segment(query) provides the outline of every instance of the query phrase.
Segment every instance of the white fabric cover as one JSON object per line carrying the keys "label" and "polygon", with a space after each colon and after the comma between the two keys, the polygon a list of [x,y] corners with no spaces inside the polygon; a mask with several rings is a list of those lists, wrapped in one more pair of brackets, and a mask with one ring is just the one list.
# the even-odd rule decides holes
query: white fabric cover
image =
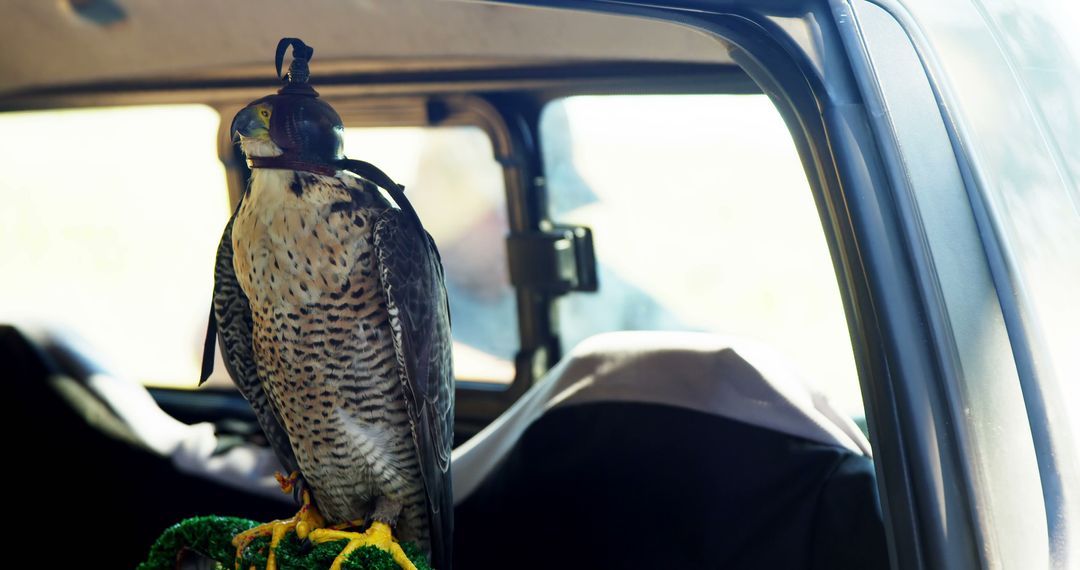
{"label": "white fabric cover", "polygon": [[177,420],[162,410],[143,386],[137,382],[98,372],[87,379],[87,387],[108,404],[111,409],[150,450],[171,459],[173,463],[181,472],[209,479],[238,489],[291,503],[293,496],[282,493],[273,473],[282,469],[275,455],[269,448],[248,444],[237,445],[218,455],[212,455],[219,444],[214,427],[211,423],[186,424]]}
{"label": "white fabric cover", "polygon": [[[292,503],[292,495],[282,493],[273,474],[282,469],[275,455],[269,448],[248,444],[237,445],[220,454],[213,455],[218,443],[214,427],[211,423],[186,424],[174,418],[160,408],[147,389],[137,381],[109,372],[112,367],[98,360],[99,351],[88,341],[69,329],[51,323],[23,322],[16,325],[21,332],[55,358],[75,359],[86,375],[81,382],[126,428],[135,441],[147,450],[170,459],[179,471],[208,479],[248,492]],[[98,420],[94,417],[87,417],[92,425]]]}
{"label": "white fabric cover", "polygon": [[504,414],[453,453],[454,502],[458,503],[467,498],[500,463],[531,423],[548,410],[561,406],[595,402],[633,402],[671,405],[711,414],[870,456],[870,445],[856,425],[848,418],[837,412],[823,395],[810,388],[780,357],[761,346],[712,334],[673,332],[616,332],[595,336],[581,343]]}

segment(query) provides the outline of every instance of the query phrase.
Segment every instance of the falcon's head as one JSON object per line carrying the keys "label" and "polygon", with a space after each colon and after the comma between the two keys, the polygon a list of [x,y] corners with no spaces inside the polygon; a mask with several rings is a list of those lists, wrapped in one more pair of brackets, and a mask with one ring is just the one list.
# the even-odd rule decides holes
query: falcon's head
{"label": "falcon's head", "polygon": [[293,48],[293,59],[287,74],[287,83],[275,94],[251,102],[237,114],[232,123],[231,136],[238,137],[242,149],[248,157],[269,157],[281,155],[292,160],[330,165],[343,160],[343,121],[330,105],[320,99],[318,94],[308,82],[309,72],[308,63],[315,51],[297,38],[284,38],[277,44],[276,67],[280,78],[285,54],[289,47]]}
{"label": "falcon's head", "polygon": [[289,84],[277,94],[253,101],[240,111],[233,120],[231,133],[238,139],[242,149],[248,157],[263,157],[285,155],[291,158],[318,163],[329,164],[343,159],[343,122],[331,106],[320,99],[315,91],[305,84],[301,86]]}

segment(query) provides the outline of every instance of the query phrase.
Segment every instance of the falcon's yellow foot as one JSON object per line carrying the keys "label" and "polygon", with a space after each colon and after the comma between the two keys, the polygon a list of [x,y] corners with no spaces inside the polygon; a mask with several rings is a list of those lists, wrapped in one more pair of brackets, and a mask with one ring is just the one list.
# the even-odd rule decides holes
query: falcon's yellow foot
{"label": "falcon's yellow foot", "polygon": [[[293,518],[272,521],[255,527],[239,534],[233,538],[232,543],[237,549],[236,554],[236,569],[239,570],[243,552],[249,544],[257,538],[270,536],[271,540],[265,570],[276,570],[276,557],[275,552],[278,545],[288,531],[293,530],[301,540],[307,538],[311,532],[325,526],[325,520],[311,502],[309,491],[304,490],[302,507]],[[290,493],[297,482],[298,474],[294,472],[288,479],[277,474],[278,481],[284,493]]]}
{"label": "falcon's yellow foot", "polygon": [[400,567],[406,570],[416,570],[415,566],[407,557],[397,541],[392,535],[390,527],[385,523],[376,521],[363,533],[349,532],[323,528],[312,531],[309,537],[312,542],[319,543],[342,540],[350,540],[342,551],[335,559],[330,570],[340,570],[342,564],[352,552],[363,546],[373,546],[389,553]]}

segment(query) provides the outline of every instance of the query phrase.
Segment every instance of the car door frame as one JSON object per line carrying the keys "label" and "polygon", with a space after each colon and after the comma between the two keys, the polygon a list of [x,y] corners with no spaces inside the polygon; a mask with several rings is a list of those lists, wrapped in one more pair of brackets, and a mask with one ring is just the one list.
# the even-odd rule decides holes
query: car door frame
{"label": "car door frame", "polygon": [[[971,169],[925,58],[925,48],[911,37],[917,34],[897,3],[836,0],[769,3],[705,0],[678,0],[661,4],[630,1],[515,0],[515,4],[595,11],[666,20],[706,31],[731,44],[731,56],[773,100],[791,130],[817,202],[841,288],[871,433],[893,568],[995,567],[1046,551],[1045,534],[1048,501],[1044,504],[1034,442],[1039,437],[1023,405],[1014,348],[1023,332],[1006,328],[1008,296],[999,293],[990,267],[995,245],[978,227],[978,198],[970,195]],[[1019,475],[1027,493],[1003,492],[1002,474]],[[1019,539],[1008,534],[1034,519],[1035,532]],[[988,426],[1009,431],[998,444]],[[1010,522],[1001,515],[1024,515]]]}

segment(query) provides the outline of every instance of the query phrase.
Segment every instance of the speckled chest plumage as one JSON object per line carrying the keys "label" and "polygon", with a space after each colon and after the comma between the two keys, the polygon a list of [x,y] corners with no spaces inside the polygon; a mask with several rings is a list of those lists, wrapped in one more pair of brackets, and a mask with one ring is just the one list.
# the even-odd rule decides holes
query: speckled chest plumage
{"label": "speckled chest plumage", "polygon": [[379,214],[389,206],[373,188],[365,188],[359,179],[344,174],[336,178],[283,170],[255,169],[250,190],[237,213],[232,232],[235,271],[241,287],[250,301],[253,320],[253,343],[259,378],[288,435],[299,465],[324,516],[332,523],[370,516],[375,496],[388,496],[403,503],[397,531],[402,539],[426,540],[427,528],[424,492],[400,378],[386,304],[373,247],[372,228]]}

